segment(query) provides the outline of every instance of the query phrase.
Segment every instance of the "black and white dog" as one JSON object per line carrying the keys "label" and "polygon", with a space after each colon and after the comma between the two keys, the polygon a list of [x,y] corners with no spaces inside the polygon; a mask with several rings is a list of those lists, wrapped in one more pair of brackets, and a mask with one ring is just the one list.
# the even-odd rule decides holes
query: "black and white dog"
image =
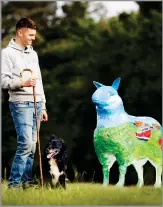
{"label": "black and white dog", "polygon": [[65,143],[62,139],[57,137],[54,135],[52,135],[49,140],[47,146],[45,147],[43,159],[43,175],[46,176],[46,177],[50,183],[52,188],[58,187],[59,186],[63,186],[61,187],[66,188],[65,179],[66,181],[66,172],[67,166],[68,156]]}

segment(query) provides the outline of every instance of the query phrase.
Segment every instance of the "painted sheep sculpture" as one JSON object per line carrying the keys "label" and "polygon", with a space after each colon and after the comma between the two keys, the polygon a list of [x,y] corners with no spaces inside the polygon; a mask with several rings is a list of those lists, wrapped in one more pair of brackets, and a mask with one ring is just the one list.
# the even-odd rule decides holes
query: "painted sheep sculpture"
{"label": "painted sheep sculpture", "polygon": [[125,178],[126,171],[128,166],[132,164],[135,168],[138,175],[138,181],[137,186],[141,187],[144,185],[143,172],[143,165],[148,161],[155,167],[156,171],[156,178],[154,186],[159,187],[161,186],[162,164],[162,133],[163,135],[162,127],[156,120],[150,117],[138,117],[127,114],[124,108],[122,100],[117,91],[119,87],[120,82],[120,78],[118,78],[113,82],[112,86],[106,86],[100,83],[93,81],[93,82],[97,89],[92,96],[92,102],[96,105],[97,119],[97,124],[96,128],[94,132],[94,143],[95,151],[102,166],[103,176],[103,185],[105,186],[109,184],[109,175],[110,169],[115,161],[117,160],[119,167],[119,180],[116,186],[124,186]]}

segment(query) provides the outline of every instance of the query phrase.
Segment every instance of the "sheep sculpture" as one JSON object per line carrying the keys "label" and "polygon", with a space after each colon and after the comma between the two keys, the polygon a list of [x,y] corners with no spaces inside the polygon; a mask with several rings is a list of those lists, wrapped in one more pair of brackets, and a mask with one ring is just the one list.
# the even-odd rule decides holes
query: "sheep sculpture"
{"label": "sheep sculpture", "polygon": [[96,107],[97,119],[97,124],[96,128],[94,132],[94,143],[95,151],[97,155],[98,159],[102,166],[103,176],[103,185],[106,186],[109,184],[109,175],[110,169],[115,161],[117,161],[119,165],[119,180],[116,185],[120,187],[124,186],[126,170],[129,165],[133,165],[138,175],[138,179],[137,186],[141,187],[144,185],[143,172],[143,166],[148,160],[155,168],[156,172],[155,187],[161,187],[162,163],[162,126],[154,119],[150,117],[138,117],[127,114],[124,108],[122,100],[117,91],[119,87],[120,83],[120,78],[118,78],[113,82],[112,86],[106,86],[100,83],[93,81],[93,82],[97,89],[92,96],[92,100]]}

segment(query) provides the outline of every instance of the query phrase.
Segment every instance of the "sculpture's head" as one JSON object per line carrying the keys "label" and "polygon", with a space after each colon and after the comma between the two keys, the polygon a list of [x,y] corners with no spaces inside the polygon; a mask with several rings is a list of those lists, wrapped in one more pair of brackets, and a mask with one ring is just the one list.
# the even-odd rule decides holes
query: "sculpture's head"
{"label": "sculpture's head", "polygon": [[117,90],[118,90],[120,83],[120,78],[117,78],[113,83],[111,86],[106,86],[100,83],[93,81],[94,85],[96,86],[97,90],[93,93],[92,98],[93,103],[95,103],[98,107],[103,108],[103,107],[107,107],[111,109],[115,109],[116,108],[120,105],[122,104],[122,100],[118,94]]}

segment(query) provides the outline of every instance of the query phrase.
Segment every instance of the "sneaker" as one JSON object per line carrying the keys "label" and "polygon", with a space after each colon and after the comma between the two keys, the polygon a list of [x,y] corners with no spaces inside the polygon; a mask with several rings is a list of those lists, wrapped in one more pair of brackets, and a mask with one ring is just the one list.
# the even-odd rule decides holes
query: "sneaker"
{"label": "sneaker", "polygon": [[20,190],[20,186],[14,185],[16,186],[12,185],[10,185],[9,184],[8,189],[13,190],[21,191]]}
{"label": "sneaker", "polygon": [[39,188],[39,184],[37,182],[34,182],[30,183],[26,183],[22,184],[23,191],[24,190],[25,190],[29,188],[39,189],[37,188]]}

